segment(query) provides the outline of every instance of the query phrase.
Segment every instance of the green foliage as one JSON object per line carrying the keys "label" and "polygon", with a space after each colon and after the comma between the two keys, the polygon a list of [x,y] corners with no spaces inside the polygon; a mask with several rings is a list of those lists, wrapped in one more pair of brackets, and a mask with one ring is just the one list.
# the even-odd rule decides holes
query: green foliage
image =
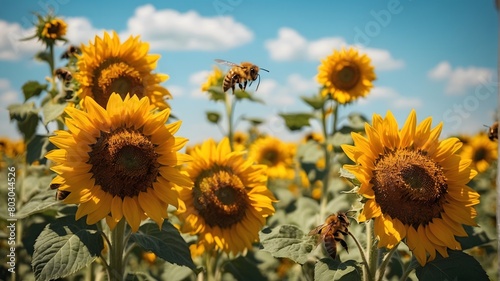
{"label": "green foliage", "polygon": [[222,91],[222,87],[220,86],[213,86],[209,88],[207,92],[210,100],[215,101],[225,101],[225,93]]}
{"label": "green foliage", "polygon": [[245,256],[240,256],[228,262],[224,266],[224,271],[231,274],[236,280],[247,280],[264,281],[269,279],[261,273],[258,267],[259,260],[254,257],[253,253],[250,253]]}
{"label": "green foliage", "polygon": [[300,264],[304,264],[308,259],[308,255],[314,250],[316,243],[311,236],[305,236],[302,230],[293,225],[282,225],[272,229],[266,228],[259,233],[260,240],[264,251],[269,251],[275,258],[288,258]]}
{"label": "green foliage", "polygon": [[211,112],[206,112],[206,117],[208,121],[212,123],[217,124],[220,120],[221,115],[217,112],[209,111]]}
{"label": "green foliage", "polygon": [[61,203],[56,200],[55,196],[56,192],[55,190],[50,190],[48,189],[33,196],[27,203],[22,206],[16,215],[17,219],[22,219],[37,213],[39,213],[56,206]]}
{"label": "green foliage", "polygon": [[55,222],[48,224],[36,240],[32,263],[33,269],[35,274],[36,280],[46,280],[55,279],[68,276],[91,264],[97,257],[103,248],[103,240],[101,235],[95,226],[88,226],[85,222],[85,218],[75,221],[73,216],[68,216],[57,219]]}
{"label": "green foliage", "polygon": [[444,258],[438,255],[435,260],[428,263],[423,267],[416,268],[416,275],[420,281],[449,280],[466,281],[473,280],[477,281],[486,280],[490,280],[486,273],[476,259],[469,255],[461,251],[456,251],[448,250],[449,256],[448,258]]}
{"label": "green foliage", "polygon": [[23,135],[25,140],[31,139],[35,133],[38,125],[39,119],[38,114],[38,110],[33,102],[21,104],[14,104],[7,107],[9,111],[11,121],[13,120],[17,121],[17,125],[18,129]]}
{"label": "green foliage", "polygon": [[32,164],[35,161],[39,161],[41,165],[46,163],[45,154],[56,147],[49,141],[49,136],[43,135],[35,135],[27,145],[27,156],[26,160],[28,164]]}
{"label": "green foliage", "polygon": [[144,250],[153,252],[156,255],[166,261],[177,265],[189,267],[194,271],[196,271],[196,267],[191,257],[190,251],[185,241],[179,233],[179,232],[169,221],[164,221],[161,229],[154,223],[147,223],[140,226],[139,231],[131,235],[131,240],[138,243]]}
{"label": "green foliage", "polygon": [[28,81],[22,86],[22,90],[24,95],[25,101],[31,98],[32,97],[38,97],[42,92],[47,90],[49,85],[45,84],[41,84],[37,81]]}
{"label": "green foliage", "polygon": [[281,113],[279,115],[284,119],[285,123],[285,124],[291,131],[295,131],[300,130],[304,127],[310,126],[309,119],[313,118],[313,114],[309,113],[293,113],[289,114]]}
{"label": "green foliage", "polygon": [[312,107],[313,108],[311,109],[318,110],[322,109],[326,101],[326,99],[323,99],[323,97],[319,95],[316,95],[311,97],[303,96],[300,97],[305,103]]}
{"label": "green foliage", "polygon": [[315,273],[314,281],[328,281],[332,280],[347,281],[357,281],[362,280],[362,274],[361,265],[357,262],[353,260],[349,260],[345,262],[341,262],[338,260],[334,260],[329,258],[325,258],[320,260],[316,263],[315,268],[314,275]]}
{"label": "green foliage", "polygon": [[256,98],[253,94],[252,96],[249,92],[241,90],[238,90],[234,93],[237,99],[240,100],[246,99],[250,101],[259,103],[264,104],[264,102],[262,99]]}
{"label": "green foliage", "polygon": [[42,107],[43,116],[44,116],[43,120],[43,124],[46,125],[52,121],[53,121],[59,118],[63,114],[66,107],[67,107],[67,103],[65,101],[57,102],[50,101],[45,103],[44,103]]}

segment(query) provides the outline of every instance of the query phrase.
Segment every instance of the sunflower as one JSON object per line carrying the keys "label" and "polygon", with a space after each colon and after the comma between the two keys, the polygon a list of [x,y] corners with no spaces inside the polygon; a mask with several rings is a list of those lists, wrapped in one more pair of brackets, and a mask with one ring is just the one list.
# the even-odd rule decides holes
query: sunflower
{"label": "sunflower", "polygon": [[465,158],[472,159],[472,163],[474,168],[480,173],[485,172],[493,161],[497,160],[498,153],[497,149],[498,145],[496,141],[491,141],[485,133],[479,134],[471,138],[466,145],[462,148],[460,155]]}
{"label": "sunflower", "polygon": [[289,179],[294,177],[293,160],[296,150],[295,145],[282,142],[280,139],[272,137],[262,137],[250,145],[249,158],[256,162],[267,166],[266,172],[270,178]]}
{"label": "sunflower", "polygon": [[124,217],[134,232],[138,230],[141,220],[151,217],[160,227],[167,216],[167,205],[178,206],[178,197],[177,188],[191,188],[192,181],[175,167],[189,161],[191,157],[177,152],[188,140],[174,135],[180,127],[180,121],[164,126],[170,112],[169,108],[155,114],[148,98],[140,99],[136,96],[126,96],[124,100],[117,94],[112,94],[105,110],[91,98],[87,97],[82,101],[84,111],[69,107],[65,111],[69,117],[66,121],[69,131],[56,131],[56,136],[51,137],[50,141],[59,148],[47,153],[46,158],[56,163],[52,169],[57,175],[51,184],[59,184],[58,190],[70,192],[63,202],[69,204],[79,204],[76,220],[87,215],[86,222],[91,225],[105,218],[111,229]]}
{"label": "sunflower", "polygon": [[204,92],[208,91],[211,87],[217,86],[221,86],[224,78],[224,74],[220,68],[216,67],[214,67],[213,71],[208,77],[205,83],[204,82],[201,88],[201,90]]}
{"label": "sunflower", "polygon": [[334,50],[333,54],[322,60],[321,64],[318,68],[318,73],[317,80],[323,87],[320,94],[325,97],[330,96],[340,104],[350,103],[360,97],[366,96],[372,87],[372,83],[376,78],[375,72],[370,59],[366,54],[360,54],[354,47],[347,50],[343,49],[340,51]]}
{"label": "sunflower", "polygon": [[249,138],[248,134],[245,133],[240,131],[238,131],[234,133],[233,138],[234,146],[235,150],[239,151],[244,150],[247,148],[247,142]]}
{"label": "sunflower", "polygon": [[125,42],[121,43],[118,35],[114,31],[112,38],[108,33],[104,33],[104,38],[95,37],[95,43],[87,46],[82,45],[81,50],[83,55],[78,55],[78,64],[79,72],[75,74],[75,78],[80,84],[80,89],[77,94],[82,98],[89,96],[93,98],[100,106],[105,107],[109,98],[112,93],[117,93],[124,97],[128,94],[133,95],[138,95],[139,98],[145,97],[149,97],[152,104],[161,109],[170,108],[165,99],[173,98],[169,91],[159,84],[165,81],[170,77],[165,74],[153,74],[152,72],[156,67],[157,62],[160,57],[159,55],[148,54],[149,45],[140,41],[138,37],[129,37]]}
{"label": "sunflower", "polygon": [[461,249],[460,243],[455,240],[455,236],[468,236],[461,225],[477,226],[474,220],[477,214],[473,206],[479,204],[479,194],[465,184],[478,173],[469,167],[472,160],[464,159],[455,153],[462,145],[458,138],[451,138],[441,141],[437,140],[443,127],[441,123],[431,130],[432,117],[427,118],[416,126],[416,114],[413,109],[400,132],[393,114],[389,110],[384,120],[377,113],[373,117],[373,126],[365,124],[366,138],[358,133],[352,133],[354,145],[342,145],[343,150],[357,165],[345,165],[344,168],[354,174],[361,183],[358,193],[364,197],[366,201],[359,217],[361,222],[374,218],[374,231],[379,240],[379,247],[393,248],[403,239],[422,266],[436,257],[436,250],[444,257],[448,257],[447,248],[455,250]]}
{"label": "sunflower", "polygon": [[194,249],[213,249],[235,254],[242,252],[251,247],[253,242],[258,241],[258,233],[265,223],[267,217],[274,214],[275,210],[272,204],[276,200],[266,186],[267,178],[264,172],[265,166],[252,164],[252,162],[244,159],[244,152],[235,151],[231,152],[228,139],[224,138],[218,145],[211,139],[204,142],[201,147],[195,147],[192,155],[194,159],[192,163],[188,165],[186,170],[195,184],[192,190],[180,189],[179,197],[186,206],[177,212],[182,223],[181,232],[198,235],[199,240],[198,245],[193,248],[193,252],[200,252]]}
{"label": "sunflower", "polygon": [[67,31],[67,26],[66,22],[61,19],[57,18],[54,18],[44,23],[43,28],[41,34],[42,37],[54,40],[63,38]]}

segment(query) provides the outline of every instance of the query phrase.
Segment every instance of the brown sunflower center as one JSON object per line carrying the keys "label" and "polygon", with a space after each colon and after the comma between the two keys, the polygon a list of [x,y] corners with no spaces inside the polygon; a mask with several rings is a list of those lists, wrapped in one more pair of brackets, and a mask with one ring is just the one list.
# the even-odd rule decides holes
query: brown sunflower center
{"label": "brown sunflower center", "polygon": [[50,22],[45,24],[45,33],[47,37],[54,39],[62,33],[61,30],[62,29],[61,26],[60,22],[56,22]]}
{"label": "brown sunflower center", "polygon": [[411,225],[416,228],[420,225],[425,225],[430,222],[433,218],[440,217],[447,190],[447,184],[445,175],[441,167],[421,151],[416,151],[409,149],[401,149],[386,154],[382,156],[377,160],[371,181],[375,195],[375,199],[384,214],[388,215],[392,218],[396,218],[406,225]]}
{"label": "brown sunflower center", "polygon": [[92,145],[88,163],[92,165],[91,172],[96,182],[96,185],[100,185],[103,191],[122,198],[127,197],[133,197],[147,190],[155,181],[158,175],[160,165],[157,160],[158,155],[155,151],[155,146],[148,138],[139,132],[134,130],[121,128],[109,133],[102,133],[95,144]]}
{"label": "brown sunflower center", "polygon": [[244,218],[248,205],[245,187],[238,176],[233,173],[232,170],[226,167],[216,167],[205,171],[200,174],[195,182],[193,191],[194,199],[194,205],[199,214],[203,217],[207,225],[212,227],[217,226],[223,228],[227,228],[240,221]]}
{"label": "brown sunflower center", "polygon": [[94,83],[93,88],[94,97],[97,103],[105,107],[112,93],[118,93],[123,98],[128,94],[134,94],[141,98],[144,96],[144,87],[140,72],[126,63],[118,61],[114,57],[102,63],[102,65],[94,71],[93,75],[97,83]]}
{"label": "brown sunflower center", "polygon": [[361,76],[361,72],[359,67],[357,64],[350,62],[344,62],[342,66],[336,71],[332,71],[331,80],[335,87],[339,89],[344,91],[348,91],[352,89],[360,82]]}
{"label": "brown sunflower center", "polygon": [[476,150],[475,151],[473,157],[473,161],[476,162],[486,159],[488,154],[488,150],[484,147],[480,147]]}
{"label": "brown sunflower center", "polygon": [[262,156],[262,163],[268,166],[274,166],[279,163],[280,157],[280,153],[275,149],[267,149],[263,151]]}

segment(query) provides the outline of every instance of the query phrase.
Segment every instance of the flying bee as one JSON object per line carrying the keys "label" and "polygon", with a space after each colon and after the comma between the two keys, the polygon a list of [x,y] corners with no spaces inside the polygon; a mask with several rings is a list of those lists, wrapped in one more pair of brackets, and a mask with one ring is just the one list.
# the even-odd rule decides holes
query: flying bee
{"label": "flying bee", "polygon": [[61,56],[61,59],[68,59],[75,56],[75,54],[81,54],[81,49],[79,47],[72,45],[71,44]]}
{"label": "flying bee", "polygon": [[337,252],[337,242],[339,242],[348,253],[348,248],[347,244],[345,240],[349,232],[348,228],[350,224],[349,220],[344,212],[339,212],[339,213],[328,216],[324,224],[318,226],[309,232],[309,235],[320,235],[320,239],[318,239],[318,244],[323,241],[326,250],[332,259],[335,259]]}
{"label": "flying bee", "polygon": [[70,71],[66,68],[59,68],[55,70],[55,75],[61,80],[66,83],[67,82],[71,81],[73,77]]}
{"label": "flying bee", "polygon": [[247,84],[251,85],[253,81],[259,79],[256,89],[257,90],[260,84],[260,78],[259,69],[268,72],[269,71],[254,64],[250,62],[242,62],[241,64],[237,64],[224,60],[218,59],[214,59],[217,63],[226,65],[232,67],[228,72],[224,78],[223,83],[223,91],[225,92],[231,88],[234,95],[236,83],[241,90],[246,90]]}
{"label": "flying bee", "polygon": [[499,124],[498,122],[494,122],[489,128],[488,126],[488,136],[491,141],[493,141],[498,140],[498,130]]}

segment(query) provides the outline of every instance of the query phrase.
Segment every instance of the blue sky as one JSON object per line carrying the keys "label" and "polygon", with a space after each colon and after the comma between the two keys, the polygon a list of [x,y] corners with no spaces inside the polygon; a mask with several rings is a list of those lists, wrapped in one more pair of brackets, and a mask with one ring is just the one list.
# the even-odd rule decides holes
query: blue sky
{"label": "blue sky", "polygon": [[[267,122],[260,128],[265,132],[289,140],[297,140],[306,132],[320,129],[318,124],[300,133],[288,133],[277,114],[309,110],[298,97],[316,92],[318,88],[315,78],[320,60],[342,46],[359,45],[372,59],[378,79],[370,95],[340,112],[342,117],[352,111],[360,112],[370,118],[373,113],[384,114],[390,109],[402,125],[410,110],[415,107],[419,121],[430,115],[434,118],[433,124],[444,122],[444,135],[463,133],[474,134],[493,122],[497,103],[498,19],[493,0],[467,1],[429,1],[407,0],[373,1],[278,1],[221,0],[201,1],[108,1],[43,0],[37,1],[7,1],[0,12],[0,135],[19,139],[13,124],[9,124],[6,105],[22,101],[21,85],[28,80],[43,80],[47,73],[47,66],[33,61],[31,56],[43,47],[35,42],[19,43],[16,39],[30,35],[33,12],[44,13],[49,6],[69,23],[68,37],[72,43],[87,43],[97,35],[102,36],[104,30],[116,30],[124,41],[128,35],[140,35],[142,40],[150,43],[152,53],[161,55],[156,72],[170,74],[170,79],[164,84],[175,97],[170,101],[173,113],[184,121],[178,135],[187,137],[194,143],[210,137],[220,140],[221,134],[217,127],[207,123],[203,114],[206,110],[223,112],[223,106],[210,101],[198,90],[217,58],[238,62],[249,60],[271,71],[261,75],[261,83],[256,96],[265,100],[267,105],[239,102],[235,112],[251,117],[265,118]],[[237,129],[245,129],[246,125],[242,122]]]}

